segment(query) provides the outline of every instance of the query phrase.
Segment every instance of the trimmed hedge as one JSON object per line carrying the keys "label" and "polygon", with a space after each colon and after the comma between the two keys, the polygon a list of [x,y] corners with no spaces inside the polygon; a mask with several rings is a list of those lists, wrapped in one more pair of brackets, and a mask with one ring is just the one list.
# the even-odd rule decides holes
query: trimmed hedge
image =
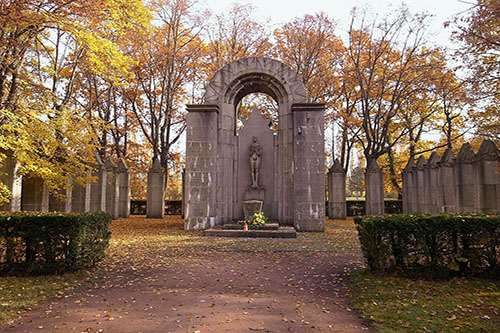
{"label": "trimmed hedge", "polygon": [[105,250],[109,243],[110,233],[107,228],[112,219],[109,213],[101,212],[94,213],[66,214],[15,213],[6,215],[0,215],[0,269],[1,273],[47,274],[60,273],[91,266],[105,257]]}
{"label": "trimmed hedge", "polygon": [[458,275],[487,275],[500,276],[500,215],[448,215],[391,215],[356,217],[355,221],[363,254],[370,270],[377,272],[400,271],[406,273],[423,273],[434,276],[443,277]]}

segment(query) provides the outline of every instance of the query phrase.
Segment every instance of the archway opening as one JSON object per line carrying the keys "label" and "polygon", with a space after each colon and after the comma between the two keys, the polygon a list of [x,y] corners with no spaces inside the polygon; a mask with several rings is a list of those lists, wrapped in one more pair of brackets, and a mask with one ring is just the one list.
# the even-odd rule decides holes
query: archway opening
{"label": "archway opening", "polygon": [[265,119],[269,120],[267,127],[271,129],[276,136],[278,128],[279,105],[276,100],[266,93],[262,93],[251,93],[242,98],[236,106],[235,109],[236,117],[236,134],[238,136],[244,125],[244,121],[247,120],[252,112],[257,112]]}

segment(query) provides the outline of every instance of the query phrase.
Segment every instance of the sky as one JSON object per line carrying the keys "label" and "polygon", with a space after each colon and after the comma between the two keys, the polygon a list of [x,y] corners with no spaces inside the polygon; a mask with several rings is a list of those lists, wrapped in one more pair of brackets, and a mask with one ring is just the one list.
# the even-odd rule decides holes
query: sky
{"label": "sky", "polygon": [[[382,17],[398,9],[403,2],[407,5],[412,13],[427,11],[434,16],[430,21],[429,31],[432,35],[428,39],[439,45],[451,47],[454,45],[449,41],[451,31],[443,27],[444,22],[451,19],[454,15],[463,11],[470,7],[473,0],[406,0],[408,1],[395,0],[278,0],[200,0],[201,4],[205,4],[214,14],[221,13],[228,9],[232,3],[250,3],[256,8],[256,18],[261,19],[270,18],[272,23],[279,25],[306,14],[314,14],[321,11],[325,12],[331,19],[338,23],[339,29],[347,30],[351,11],[353,7],[364,8],[366,5],[370,11]],[[338,35],[342,34],[341,30]]]}

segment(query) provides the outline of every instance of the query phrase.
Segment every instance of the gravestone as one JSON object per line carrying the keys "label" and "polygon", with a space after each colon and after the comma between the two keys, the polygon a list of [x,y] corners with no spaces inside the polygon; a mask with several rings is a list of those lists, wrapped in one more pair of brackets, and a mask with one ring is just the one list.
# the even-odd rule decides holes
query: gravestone
{"label": "gravestone", "polygon": [[106,168],[102,160],[98,154],[96,154],[96,159],[97,165],[95,166],[95,170],[91,176],[95,178],[95,182],[91,183],[90,188],[90,212],[106,211],[106,195],[107,173]]}
{"label": "gravestone", "polygon": [[130,181],[130,173],[128,167],[125,162],[123,158],[122,158],[116,170],[116,175],[118,182],[119,186],[118,201],[118,216],[124,218],[130,217],[130,198],[131,194]]}

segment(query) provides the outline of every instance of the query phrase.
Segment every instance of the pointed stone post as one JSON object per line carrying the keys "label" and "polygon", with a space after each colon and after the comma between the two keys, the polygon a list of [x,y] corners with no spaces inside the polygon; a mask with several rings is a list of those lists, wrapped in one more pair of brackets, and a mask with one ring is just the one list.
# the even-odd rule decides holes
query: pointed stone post
{"label": "pointed stone post", "polygon": [[346,177],[345,172],[339,160],[335,159],[334,163],[328,172],[328,217],[331,219],[346,219]]}
{"label": "pointed stone post", "polygon": [[106,172],[106,211],[110,213],[113,219],[115,219],[119,217],[118,203],[119,199],[119,180],[116,174],[116,166],[111,159],[108,159],[105,164]]}
{"label": "pointed stone post", "polygon": [[83,186],[75,182],[74,181],[71,191],[71,205],[70,212],[90,212],[90,200],[91,184],[87,184]]}
{"label": "pointed stone post", "polygon": [[425,175],[426,161],[423,155],[418,158],[416,167],[417,181],[416,185],[417,203],[417,213],[427,213],[427,205],[425,183]]}
{"label": "pointed stone post", "polygon": [[440,213],[457,213],[456,191],[455,193],[456,182],[454,170],[455,160],[452,150],[448,148],[443,155],[438,163],[439,167],[439,191]]}
{"label": "pointed stone post", "polygon": [[433,152],[429,158],[426,165],[426,187],[427,193],[426,197],[428,201],[427,200],[428,213],[435,214],[440,213],[439,200],[439,165],[438,163],[440,159],[436,152]]}
{"label": "pointed stone post", "polygon": [[379,215],[384,213],[384,197],[383,176],[382,172],[376,160],[374,159],[368,163],[365,173],[366,197],[366,215]]}
{"label": "pointed stone post", "polygon": [[165,204],[164,200],[165,188],[165,175],[164,170],[160,163],[158,159],[154,159],[152,166],[149,170],[148,174],[147,193],[147,218],[164,218],[164,208]]}
{"label": "pointed stone post", "polygon": [[415,198],[413,179],[412,173],[414,166],[414,159],[410,158],[402,173],[403,197],[403,213],[408,214],[413,213],[412,205],[416,199]]}
{"label": "pointed stone post", "polygon": [[107,174],[105,166],[98,154],[96,154],[96,159],[97,163],[96,170],[92,174],[93,177],[96,177],[96,181],[90,185],[90,211],[93,212],[102,211],[106,211],[106,194]]}
{"label": "pointed stone post", "polygon": [[500,212],[500,162],[500,151],[491,140],[484,140],[481,145],[477,155],[476,172],[479,178],[478,184],[479,206],[479,212],[488,213],[496,213]]}
{"label": "pointed stone post", "polygon": [[11,198],[10,202],[0,206],[0,210],[15,212],[21,210],[22,181],[23,177],[18,174],[18,170],[20,166],[19,162],[13,158],[13,153],[10,151],[4,152],[6,156],[1,169],[1,174],[3,183],[7,186],[11,194]]}
{"label": "pointed stone post", "polygon": [[24,211],[48,212],[49,208],[49,193],[48,188],[40,177],[36,176],[32,177],[23,177],[22,184],[21,210]]}
{"label": "pointed stone post", "polygon": [[456,180],[456,195],[458,208],[457,213],[478,212],[477,180],[475,172],[474,163],[476,156],[468,143],[462,144],[462,146],[457,156],[456,163],[454,168]]}
{"label": "pointed stone post", "polygon": [[131,193],[130,184],[130,173],[128,167],[125,162],[123,158],[120,161],[120,162],[116,171],[117,173],[116,177],[117,177],[119,185],[119,191],[118,212],[118,216],[121,217],[126,218],[130,217],[130,197]]}

